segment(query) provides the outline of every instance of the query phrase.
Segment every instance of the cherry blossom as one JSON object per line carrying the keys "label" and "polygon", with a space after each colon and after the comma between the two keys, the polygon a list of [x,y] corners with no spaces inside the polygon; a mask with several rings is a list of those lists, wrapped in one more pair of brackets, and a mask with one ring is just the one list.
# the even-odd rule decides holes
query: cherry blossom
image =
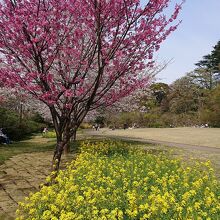
{"label": "cherry blossom", "polygon": [[88,112],[104,104],[109,105],[127,96],[136,90],[148,85],[150,77],[144,70],[153,65],[153,56],[167,36],[177,28],[179,22],[174,23],[181,8],[182,3],[176,5],[171,16],[165,16],[163,12],[169,6],[170,0],[147,0],[143,6],[139,0],[65,0],[61,1],[55,0],[4,0],[0,5],[0,56],[2,65],[0,67],[0,78],[4,86],[22,89],[44,103],[49,107],[57,136],[57,144],[54,155],[54,160],[60,160],[64,148]]}

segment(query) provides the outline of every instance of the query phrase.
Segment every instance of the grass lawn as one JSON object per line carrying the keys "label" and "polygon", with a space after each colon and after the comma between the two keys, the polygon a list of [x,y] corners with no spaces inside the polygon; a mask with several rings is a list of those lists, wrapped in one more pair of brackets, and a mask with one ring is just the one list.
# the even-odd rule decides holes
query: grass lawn
{"label": "grass lawn", "polygon": [[40,135],[35,135],[28,139],[23,141],[17,142],[7,145],[1,144],[0,147],[0,164],[3,164],[5,160],[6,160],[15,155],[23,153],[39,152],[53,150],[55,145],[55,139],[49,138],[51,139],[46,138],[42,138],[42,136]]}
{"label": "grass lawn", "polygon": [[[151,141],[161,143],[157,146],[150,144],[145,144],[146,148],[153,147],[156,151],[159,147],[163,150],[173,149],[174,154],[182,157],[187,161],[191,158],[201,161],[205,161],[210,160],[215,170],[217,176],[220,180],[220,128],[197,128],[183,127],[181,128],[149,128],[127,129],[126,130],[120,129],[112,130],[104,128],[99,131],[87,131],[87,133],[96,137],[96,135],[100,135],[104,138],[105,137],[118,138],[116,139],[125,138],[132,139],[148,142],[146,141]],[[188,145],[188,147],[184,147],[184,145]],[[207,147],[213,147],[211,148],[205,148]]]}
{"label": "grass lawn", "polygon": [[[14,143],[8,145],[2,144],[0,144],[0,165],[4,163],[4,161],[15,155],[23,153],[41,152],[48,151],[53,151],[55,147],[56,142],[56,138],[43,138],[41,134],[37,134],[32,136],[28,139],[18,142],[12,142]],[[77,140],[76,142],[71,144],[71,153],[75,153],[78,149],[80,143],[84,141],[84,138],[81,138],[81,140]],[[126,142],[132,145],[137,145],[137,143],[137,142],[132,141],[128,141]],[[101,140],[99,139],[94,139],[90,141],[98,142]],[[78,134],[82,134],[81,130]],[[139,142],[138,144],[141,145]]]}
{"label": "grass lawn", "polygon": [[148,128],[128,129],[124,130],[120,129],[113,130],[107,129],[100,130],[100,132],[96,132],[96,134],[102,134],[106,136],[115,136],[122,137],[137,138],[149,140],[169,142],[176,143],[187,144],[191,145],[204,146],[220,148],[220,128],[198,128],[182,127],[180,128]]}

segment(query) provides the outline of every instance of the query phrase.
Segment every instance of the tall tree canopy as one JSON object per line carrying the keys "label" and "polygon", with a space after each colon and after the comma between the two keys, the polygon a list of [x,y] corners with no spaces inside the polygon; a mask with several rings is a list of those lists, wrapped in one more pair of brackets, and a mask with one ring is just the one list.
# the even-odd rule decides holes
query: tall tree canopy
{"label": "tall tree canopy", "polygon": [[220,80],[220,41],[218,41],[218,42],[214,47],[210,54],[203,56],[203,59],[197,63],[196,64],[197,68],[189,75],[194,79],[194,81],[202,87],[209,90],[213,89],[217,85]]}
{"label": "tall tree canopy", "polygon": [[218,41],[216,45],[213,48],[213,49],[210,54],[203,56],[203,59],[197,63],[196,62],[196,66],[198,66],[200,68],[210,69],[214,72],[215,72],[219,73],[220,71],[220,41]]}
{"label": "tall tree canopy", "polygon": [[188,76],[185,76],[175,81],[171,86],[171,90],[169,96],[170,107],[170,111],[177,114],[192,112],[196,112],[199,108],[201,92],[197,84],[194,83],[192,79]]}
{"label": "tall tree canopy", "polygon": [[139,88],[147,85],[150,77],[143,71],[152,66],[154,52],[159,49],[160,45],[171,32],[175,30],[178,24],[171,25],[178,15],[181,5],[176,5],[173,14],[167,18],[162,12],[169,6],[170,0],[153,0],[145,1],[144,7],[138,0],[63,0],[5,0],[0,5],[0,55],[2,64],[0,68],[0,79],[7,86],[22,89],[43,102],[49,107],[57,135],[57,145],[54,154],[54,161],[58,160],[57,169],[65,145],[76,130],[88,112],[104,104],[109,105]]}

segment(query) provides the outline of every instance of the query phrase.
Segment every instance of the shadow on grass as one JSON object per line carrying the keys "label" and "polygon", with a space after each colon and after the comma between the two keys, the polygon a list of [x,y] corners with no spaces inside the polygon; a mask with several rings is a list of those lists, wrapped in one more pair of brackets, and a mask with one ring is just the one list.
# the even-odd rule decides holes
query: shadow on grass
{"label": "shadow on grass", "polygon": [[0,146],[0,164],[3,164],[5,160],[9,159],[9,158],[18,154],[25,153],[39,152],[50,151],[54,150],[55,144],[56,143],[54,139],[53,140],[49,139],[46,140],[42,138],[42,137],[38,135],[35,135],[31,137],[33,138],[28,138],[28,139],[17,142],[14,142],[11,144],[6,145],[2,144]]}
{"label": "shadow on grass", "polygon": [[[5,160],[9,159],[9,158],[18,154],[25,153],[40,152],[49,151],[53,151],[55,147],[56,143],[56,139],[54,138],[43,138],[41,134],[34,134],[34,135],[25,140],[24,140],[7,145],[1,144],[0,147],[0,164],[3,164]],[[76,155],[80,153],[80,146],[85,142],[95,143],[99,143],[103,141],[111,143],[112,141],[115,142],[120,142],[129,145],[130,147],[141,148],[145,150],[150,153],[154,153],[155,154],[161,152],[165,150],[158,149],[154,149],[152,148],[153,144],[149,144],[143,143],[137,141],[129,140],[122,140],[118,138],[111,138],[95,137],[91,137],[86,139],[85,138],[71,142],[71,149],[70,153],[72,154],[76,154]]]}

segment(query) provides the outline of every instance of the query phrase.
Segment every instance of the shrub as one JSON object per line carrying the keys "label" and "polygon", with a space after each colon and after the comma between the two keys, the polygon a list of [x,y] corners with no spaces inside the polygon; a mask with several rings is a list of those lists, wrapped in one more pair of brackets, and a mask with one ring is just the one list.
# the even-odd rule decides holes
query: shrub
{"label": "shrub", "polygon": [[165,127],[165,123],[161,120],[161,116],[157,113],[146,113],[144,117],[145,126],[150,127],[158,128],[161,127]]}
{"label": "shrub", "polygon": [[216,88],[211,91],[206,101],[207,102],[204,107],[205,108],[200,109],[200,117],[201,123],[207,123],[213,127],[220,127],[220,86],[219,84]]}
{"label": "shrub", "polygon": [[84,123],[86,122],[82,123],[81,122],[80,129],[87,129],[92,128],[92,125],[88,123]]}
{"label": "shrub", "polygon": [[45,124],[45,121],[43,117],[38,113],[34,113],[32,117],[31,116],[31,120],[39,123]]}
{"label": "shrub", "polygon": [[173,125],[175,127],[188,127],[193,126],[201,124],[200,123],[198,119],[198,114],[194,112],[190,112],[181,114],[166,113],[161,115],[161,119],[164,123],[166,127],[170,127],[168,126]]}
{"label": "shrub", "polygon": [[41,219],[42,220],[62,220],[81,219],[85,220],[98,219],[143,219],[217,219],[220,215],[220,188],[209,162],[196,163],[190,167],[184,167],[179,159],[171,159],[164,154],[151,154],[140,150],[132,149],[117,143],[108,143],[92,144],[83,144],[81,153],[76,160],[72,162],[66,171],[61,171],[56,179],[57,183],[50,186],[45,186],[38,192],[29,196],[24,203],[20,203],[17,212],[18,216],[17,220]]}
{"label": "shrub", "polygon": [[33,121],[24,118],[20,123],[19,115],[16,112],[8,110],[4,108],[0,108],[0,127],[4,129],[2,130],[7,134],[10,139],[15,140],[19,140],[35,132],[39,132],[42,126],[44,126],[43,124]]}
{"label": "shrub", "polygon": [[56,138],[56,132],[54,131],[49,131],[44,133],[41,135],[45,138]]}

